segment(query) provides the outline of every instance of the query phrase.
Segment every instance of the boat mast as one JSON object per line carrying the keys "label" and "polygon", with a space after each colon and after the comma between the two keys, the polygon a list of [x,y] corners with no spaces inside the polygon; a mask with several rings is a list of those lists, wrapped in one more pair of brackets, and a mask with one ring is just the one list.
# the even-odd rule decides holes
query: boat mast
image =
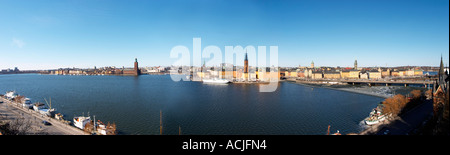
{"label": "boat mast", "polygon": [[93,129],[94,131],[93,132],[97,131],[96,130],[96,124],[95,119],[95,115],[93,115]]}

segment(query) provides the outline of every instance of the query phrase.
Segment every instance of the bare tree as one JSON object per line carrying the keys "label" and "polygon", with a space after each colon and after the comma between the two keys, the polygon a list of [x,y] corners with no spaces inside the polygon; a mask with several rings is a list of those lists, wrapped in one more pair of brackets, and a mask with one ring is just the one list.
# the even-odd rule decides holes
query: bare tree
{"label": "bare tree", "polygon": [[30,121],[26,121],[26,120],[22,118],[18,118],[13,120],[8,120],[6,115],[2,114],[0,114],[0,131],[5,135],[24,135],[29,134],[32,128],[30,127],[32,126]]}

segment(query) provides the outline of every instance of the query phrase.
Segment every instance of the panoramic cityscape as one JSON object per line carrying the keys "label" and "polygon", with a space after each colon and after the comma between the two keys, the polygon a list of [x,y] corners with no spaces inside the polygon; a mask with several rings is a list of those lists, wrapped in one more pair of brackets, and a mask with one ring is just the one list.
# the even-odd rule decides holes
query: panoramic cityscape
{"label": "panoramic cityscape", "polygon": [[445,0],[427,1],[423,0],[365,1],[330,0],[316,1],[303,0],[295,1],[181,1],[177,0],[161,1],[38,1],[28,1],[26,6],[20,2],[7,0],[0,2],[0,30],[0,110],[0,135],[209,135],[219,135],[256,136],[251,139],[203,142],[197,142],[191,137],[177,141],[176,148],[184,150],[264,150],[275,145],[269,140],[258,136],[279,135],[449,135],[449,2]]}

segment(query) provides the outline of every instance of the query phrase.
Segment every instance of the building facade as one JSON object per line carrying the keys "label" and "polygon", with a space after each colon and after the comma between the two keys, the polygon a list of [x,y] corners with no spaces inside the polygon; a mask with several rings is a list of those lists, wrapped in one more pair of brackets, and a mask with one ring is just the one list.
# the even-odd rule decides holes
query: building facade
{"label": "building facade", "polygon": [[133,69],[129,69],[127,68],[126,70],[124,67],[122,71],[123,75],[130,75],[137,76],[141,74],[140,70],[138,66],[137,58],[135,58],[134,67]]}
{"label": "building facade", "polygon": [[351,70],[350,69],[348,78],[353,79],[359,79],[359,77],[360,71],[358,70]]}
{"label": "building facade", "polygon": [[340,72],[324,72],[324,78],[327,79],[340,79],[341,77],[341,76]]}

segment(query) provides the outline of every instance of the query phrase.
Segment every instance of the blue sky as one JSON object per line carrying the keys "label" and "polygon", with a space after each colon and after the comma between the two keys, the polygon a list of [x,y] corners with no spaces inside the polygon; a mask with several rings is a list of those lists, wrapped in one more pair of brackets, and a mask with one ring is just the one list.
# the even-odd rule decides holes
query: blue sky
{"label": "blue sky", "polygon": [[447,65],[449,61],[449,0],[310,0],[283,1],[265,0],[260,1],[244,0],[169,0],[161,1],[123,0],[119,1],[105,0],[0,0],[0,69],[19,67],[19,69],[53,69],[63,67],[91,68],[104,66],[131,67],[136,57],[142,66],[172,65],[176,60],[170,58],[170,51],[174,46],[181,45],[188,47],[192,53],[192,39],[199,36],[202,40],[202,49],[209,45],[219,46],[224,53],[224,46],[278,46],[279,66],[309,66],[312,60],[316,66],[352,66],[356,58],[360,66],[397,66],[414,65],[439,66],[441,53]]}

